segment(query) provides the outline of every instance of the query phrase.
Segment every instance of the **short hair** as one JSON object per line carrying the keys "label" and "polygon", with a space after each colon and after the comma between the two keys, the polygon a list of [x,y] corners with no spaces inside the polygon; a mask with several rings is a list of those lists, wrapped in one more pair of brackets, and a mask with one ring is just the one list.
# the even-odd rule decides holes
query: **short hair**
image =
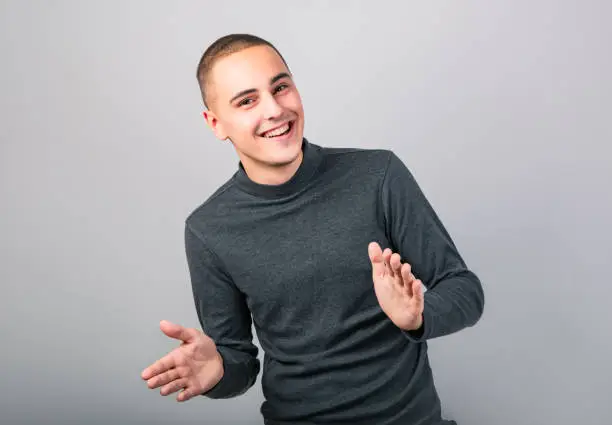
{"label": "short hair", "polygon": [[276,47],[270,42],[257,36],[250,34],[239,33],[226,35],[213,42],[204,52],[198,64],[196,75],[205,107],[208,108],[207,93],[208,95],[209,74],[217,60],[250,47],[264,45],[270,47],[279,55],[288,70],[289,68],[286,61]]}

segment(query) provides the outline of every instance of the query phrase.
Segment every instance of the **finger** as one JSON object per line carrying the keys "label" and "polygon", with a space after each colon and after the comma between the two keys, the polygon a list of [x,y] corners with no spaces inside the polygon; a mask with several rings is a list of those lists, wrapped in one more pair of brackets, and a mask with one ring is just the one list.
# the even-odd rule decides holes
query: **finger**
{"label": "finger", "polygon": [[[390,259],[390,265],[393,275],[396,276],[400,277],[401,275],[401,267],[402,267],[400,255],[397,253],[393,253]],[[401,285],[401,281],[400,279],[400,283]]]}
{"label": "finger", "polygon": [[171,353],[163,357],[155,362],[144,370],[141,375],[143,380],[148,380],[152,378],[157,375],[161,374],[176,367],[175,355],[171,351]]}
{"label": "finger", "polygon": [[179,392],[179,393],[175,399],[179,402],[183,402],[187,401],[192,398],[196,395],[195,391],[190,387],[188,387]]}
{"label": "finger", "polygon": [[372,241],[368,246],[368,253],[371,263],[372,263],[373,273],[377,275],[381,275],[384,271],[384,266],[383,255],[382,250],[378,243]]}
{"label": "finger", "polygon": [[149,388],[154,389],[170,383],[176,380],[181,378],[182,376],[178,368],[174,368],[167,371],[152,378],[147,381]]}
{"label": "finger", "polygon": [[383,252],[383,257],[384,261],[388,262],[392,254],[392,252],[390,248],[386,248]]}
{"label": "finger", "polygon": [[160,393],[162,396],[166,396],[176,392],[186,387],[188,383],[188,379],[186,378],[179,378],[181,379],[176,379],[169,383],[165,385],[161,388]]}
{"label": "finger", "polygon": [[404,284],[412,284],[412,280],[414,279],[414,275],[412,273],[411,265],[408,263],[404,263],[402,266],[401,270],[401,274],[404,282]]}
{"label": "finger", "polygon": [[383,261],[385,265],[385,271],[390,274],[392,273],[392,271],[390,267],[390,260],[392,253],[391,249],[387,248],[383,251]]}
{"label": "finger", "polygon": [[192,386],[187,386],[178,394],[176,398],[178,402],[183,402],[187,401],[192,398],[204,393],[208,391],[209,388],[212,388],[212,386],[206,387],[208,388],[201,391],[196,387]]}
{"label": "finger", "polygon": [[422,312],[424,305],[424,295],[423,288],[421,280],[417,279],[415,279],[412,284],[412,289],[414,296],[414,300],[420,312],[421,311]]}
{"label": "finger", "polygon": [[413,295],[412,287],[412,283],[414,278],[413,274],[411,272],[411,268],[410,264],[406,263],[402,264],[401,273],[403,284],[403,285],[408,295],[412,297]]}
{"label": "finger", "polygon": [[165,334],[169,337],[179,340],[183,342],[189,342],[195,339],[196,335],[195,329],[187,328],[177,324],[175,324],[165,320],[160,321],[160,328],[164,334]]}
{"label": "finger", "polygon": [[210,377],[206,377],[205,382],[201,386],[187,385],[177,396],[177,401],[182,402],[186,401],[194,397],[198,396],[207,392],[216,385],[216,381]]}

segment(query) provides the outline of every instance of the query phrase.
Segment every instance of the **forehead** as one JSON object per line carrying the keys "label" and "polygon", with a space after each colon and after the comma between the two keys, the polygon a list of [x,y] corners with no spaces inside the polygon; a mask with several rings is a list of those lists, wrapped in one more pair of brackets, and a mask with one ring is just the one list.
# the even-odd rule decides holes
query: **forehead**
{"label": "forehead", "polygon": [[269,46],[253,46],[231,54],[216,61],[210,73],[212,83],[216,96],[219,100],[228,99],[238,92],[249,89],[263,89],[268,87],[271,78],[282,72],[289,72],[281,57]]}

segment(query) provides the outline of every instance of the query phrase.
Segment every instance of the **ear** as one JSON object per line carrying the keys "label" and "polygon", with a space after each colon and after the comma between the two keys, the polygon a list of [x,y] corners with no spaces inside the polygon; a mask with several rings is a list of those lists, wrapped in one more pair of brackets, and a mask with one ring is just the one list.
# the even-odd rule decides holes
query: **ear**
{"label": "ear", "polygon": [[217,138],[221,140],[226,140],[228,137],[223,128],[223,126],[218,120],[214,113],[209,110],[205,110],[207,111],[203,111],[203,116],[208,125],[211,129]]}

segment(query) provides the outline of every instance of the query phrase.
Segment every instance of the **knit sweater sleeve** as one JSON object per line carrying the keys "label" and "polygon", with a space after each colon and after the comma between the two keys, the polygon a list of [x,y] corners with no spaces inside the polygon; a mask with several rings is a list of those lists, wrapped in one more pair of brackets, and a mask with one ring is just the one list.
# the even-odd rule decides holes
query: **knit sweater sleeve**
{"label": "knit sweater sleeve", "polygon": [[399,253],[403,262],[409,263],[416,278],[421,280],[426,288],[424,299],[423,326],[417,331],[404,331],[405,335],[411,340],[418,342],[454,333],[466,327],[475,325],[482,315],[484,307],[484,296],[483,287],[477,275],[468,268],[445,227],[408,168],[395,154],[391,151],[385,175],[381,183],[381,198],[385,230],[394,251]]}
{"label": "knit sweater sleeve", "polygon": [[187,224],[185,228],[185,247],[197,314],[204,333],[213,339],[223,360],[224,375],[217,385],[203,395],[213,399],[232,398],[243,394],[254,385],[260,369],[260,363],[257,358],[258,350],[253,343],[251,315],[243,295],[234,284],[218,258],[204,242],[202,236]]}

